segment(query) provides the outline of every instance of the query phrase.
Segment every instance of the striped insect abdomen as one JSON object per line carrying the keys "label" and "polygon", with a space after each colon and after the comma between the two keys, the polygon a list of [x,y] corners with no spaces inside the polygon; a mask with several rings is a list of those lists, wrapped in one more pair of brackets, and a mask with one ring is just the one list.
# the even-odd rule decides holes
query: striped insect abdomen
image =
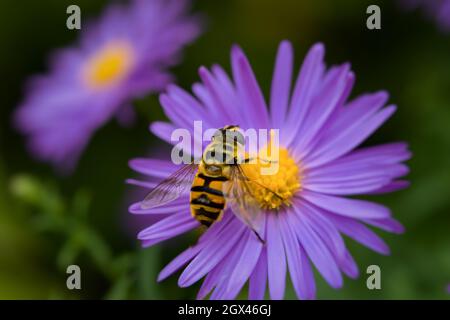
{"label": "striped insect abdomen", "polygon": [[194,218],[204,225],[208,227],[213,223],[221,220],[225,206],[225,199],[222,191],[223,183],[229,180],[225,177],[221,176],[209,176],[200,170],[198,171],[194,179],[191,189],[190,197],[191,213]]}

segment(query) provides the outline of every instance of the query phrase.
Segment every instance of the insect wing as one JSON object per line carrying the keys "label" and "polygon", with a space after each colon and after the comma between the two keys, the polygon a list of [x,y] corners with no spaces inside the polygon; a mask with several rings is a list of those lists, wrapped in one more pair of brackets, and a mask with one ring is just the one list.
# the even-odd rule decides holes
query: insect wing
{"label": "insect wing", "polygon": [[166,179],[159,183],[144,199],[141,203],[141,209],[148,209],[164,205],[176,199],[190,188],[193,180],[197,171],[198,165],[193,163],[185,166],[178,170],[172,174]]}
{"label": "insect wing", "polygon": [[243,173],[239,166],[231,166],[230,180],[224,187],[227,203],[231,208],[236,216],[245,224],[254,231],[261,241],[261,235],[264,235],[264,221],[263,212],[254,196],[250,184],[251,182]]}

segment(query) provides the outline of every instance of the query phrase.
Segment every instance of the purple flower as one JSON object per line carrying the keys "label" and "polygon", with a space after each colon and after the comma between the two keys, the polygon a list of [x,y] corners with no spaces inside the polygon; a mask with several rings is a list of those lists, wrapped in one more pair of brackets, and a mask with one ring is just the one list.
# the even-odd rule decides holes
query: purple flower
{"label": "purple flower", "polygon": [[442,31],[446,32],[450,32],[450,0],[401,0],[400,2],[403,7],[408,10],[411,10],[419,8],[423,9],[425,13],[430,19],[434,20]]}
{"label": "purple flower", "polygon": [[[348,64],[326,68],[324,61],[324,45],[315,44],[307,54],[295,83],[292,87],[293,51],[290,43],[285,41],[280,44],[274,70],[269,103],[267,104],[247,58],[239,47],[234,46],[231,53],[232,79],[217,64],[209,70],[202,66],[199,71],[202,82],[193,86],[194,96],[176,86],[169,86],[166,94],[161,95],[160,100],[170,123],[156,122],[151,125],[151,131],[170,144],[172,131],[177,128],[187,128],[193,131],[193,121],[202,120],[204,130],[234,124],[240,125],[243,129],[254,128],[280,129],[280,170],[270,178],[270,188],[286,195],[286,201],[262,196],[257,198],[263,212],[265,245],[228,208],[221,221],[213,224],[199,239],[197,243],[182,253],[160,272],[158,280],[163,280],[187,264],[178,281],[180,287],[190,286],[204,277],[198,298],[203,298],[210,294],[210,299],[234,299],[248,280],[250,299],[264,299],[267,284],[271,299],[283,299],[285,290],[286,276],[288,271],[298,298],[311,300],[316,294],[313,265],[332,288],[340,288],[343,284],[342,273],[352,278],[358,277],[358,267],[347,249],[342,234],[381,254],[389,254],[389,247],[367,225],[395,233],[403,232],[403,226],[393,218],[388,208],[374,202],[346,197],[357,195],[386,193],[405,188],[409,183],[398,179],[408,173],[408,167],[400,162],[411,158],[406,144],[401,142],[355,149],[384,123],[395,112],[396,106],[385,106],[389,95],[383,91],[365,94],[348,101],[355,77]],[[150,209],[142,209],[140,203],[131,204],[130,213],[164,216],[160,221],[141,231],[138,236],[145,248],[196,228],[200,225],[189,213],[189,195],[185,194],[168,205]],[[156,181],[167,177],[179,167],[168,161],[141,158],[129,161],[131,168],[152,178],[148,181],[128,180],[132,184],[147,188],[155,187]]]}
{"label": "purple flower", "polygon": [[450,284],[448,284],[446,288],[446,291],[449,295],[450,293]]}
{"label": "purple flower", "polygon": [[126,124],[132,121],[134,114],[128,103],[132,99],[153,92],[162,90],[168,82],[172,80],[167,68],[179,61],[181,49],[198,35],[200,30],[199,21],[196,17],[187,15],[189,1],[174,0],[133,0],[128,7],[113,5],[108,8],[97,22],[82,25],[82,34],[78,45],[58,51],[51,59],[50,72],[45,75],[35,76],[30,82],[25,99],[15,115],[16,124],[20,131],[27,136],[30,150],[39,159],[50,162],[60,169],[69,170],[74,166],[93,133],[113,117],[117,117],[120,123]]}

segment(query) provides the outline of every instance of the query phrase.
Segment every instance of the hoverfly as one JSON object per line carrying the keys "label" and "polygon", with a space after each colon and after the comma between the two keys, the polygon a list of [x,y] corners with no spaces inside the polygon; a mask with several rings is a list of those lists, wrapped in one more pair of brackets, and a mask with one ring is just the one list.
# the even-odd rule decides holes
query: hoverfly
{"label": "hoverfly", "polygon": [[[260,241],[264,242],[260,234],[262,228],[260,215],[261,211],[259,205],[252,192],[252,184],[256,184],[260,188],[264,188],[277,197],[282,198],[276,192],[247,177],[240,163],[250,163],[250,157],[238,162],[238,148],[244,146],[245,140],[238,126],[230,125],[217,130],[214,134],[210,143],[204,150],[199,164],[191,163],[186,165],[158,184],[145,198],[141,204],[141,209],[148,209],[166,204],[176,199],[190,188],[190,210],[193,217],[203,225],[207,227],[222,219],[224,211],[226,205],[231,207],[234,214],[255,233]],[[225,160],[231,158],[231,162]]]}

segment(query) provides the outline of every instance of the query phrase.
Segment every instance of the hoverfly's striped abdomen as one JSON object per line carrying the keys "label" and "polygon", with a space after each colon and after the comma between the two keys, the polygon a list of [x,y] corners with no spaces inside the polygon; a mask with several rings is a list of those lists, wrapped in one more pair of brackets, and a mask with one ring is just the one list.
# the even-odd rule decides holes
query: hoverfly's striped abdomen
{"label": "hoverfly's striped abdomen", "polygon": [[194,218],[204,225],[208,227],[213,223],[221,220],[225,206],[225,199],[222,191],[223,183],[229,180],[223,176],[212,176],[206,175],[201,166],[200,166],[192,185],[190,195],[191,213]]}

